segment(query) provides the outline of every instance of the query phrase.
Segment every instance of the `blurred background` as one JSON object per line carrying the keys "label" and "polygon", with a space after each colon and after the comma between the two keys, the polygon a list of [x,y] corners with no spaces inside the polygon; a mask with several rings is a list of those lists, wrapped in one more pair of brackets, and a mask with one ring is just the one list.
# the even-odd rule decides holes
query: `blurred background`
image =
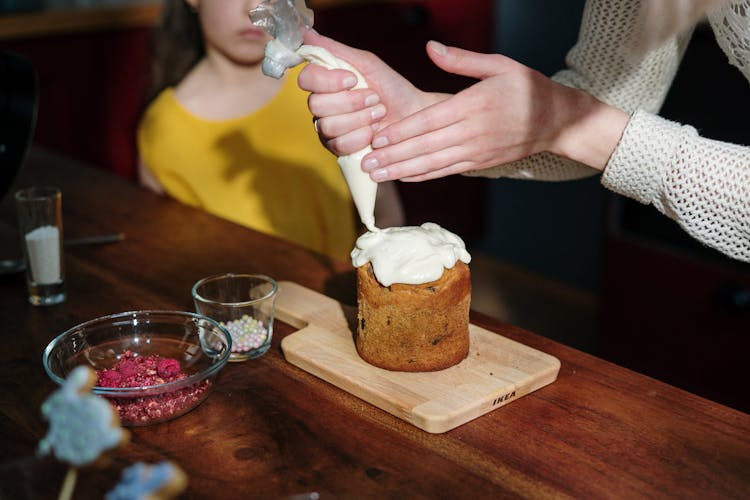
{"label": "blurred background", "polygon": [[[724,403],[750,411],[744,368],[750,343],[750,266],[730,259],[691,240],[673,222],[651,209],[604,190],[597,178],[557,183],[453,177],[423,183],[399,185],[410,225],[433,220],[463,237],[473,256],[473,309]],[[39,104],[33,145],[55,150],[135,182],[137,159],[134,130],[143,107],[149,68],[150,33],[161,7],[159,0],[0,0],[0,48],[31,59],[39,76]],[[457,91],[473,82],[437,71],[423,52],[429,38],[475,51],[504,53],[549,75],[561,68],[567,51],[576,41],[584,0],[395,0],[389,1],[321,0],[306,2],[315,10],[317,30],[345,43],[373,51],[424,90]],[[727,62],[708,27],[699,25],[661,114],[696,126],[704,136],[750,145],[750,104],[748,84]]]}

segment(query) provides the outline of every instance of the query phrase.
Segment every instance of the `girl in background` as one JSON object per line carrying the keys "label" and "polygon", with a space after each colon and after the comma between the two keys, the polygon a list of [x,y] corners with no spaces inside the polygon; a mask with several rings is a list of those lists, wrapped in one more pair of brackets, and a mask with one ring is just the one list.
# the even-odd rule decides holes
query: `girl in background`
{"label": "girl in background", "polygon": [[[281,237],[316,251],[342,259],[348,259],[357,234],[356,212],[346,183],[333,155],[321,145],[312,123],[312,116],[307,108],[307,94],[297,87],[297,76],[301,68],[292,69],[279,81],[261,74],[261,65],[268,36],[251,23],[247,13],[261,0],[166,0],[156,33],[149,104],[138,125],[137,138],[140,157],[139,180],[144,186],[253,229]],[[380,184],[375,218],[380,227],[403,224],[403,212],[394,184]]]}

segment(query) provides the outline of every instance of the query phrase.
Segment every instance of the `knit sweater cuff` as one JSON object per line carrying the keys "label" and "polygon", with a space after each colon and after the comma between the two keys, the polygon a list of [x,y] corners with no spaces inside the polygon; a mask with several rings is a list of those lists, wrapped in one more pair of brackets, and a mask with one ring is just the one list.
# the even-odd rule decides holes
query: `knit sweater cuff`
{"label": "knit sweater cuff", "polygon": [[665,208],[662,197],[664,190],[664,175],[679,153],[678,149],[685,135],[697,135],[695,129],[668,120],[638,109],[631,117],[620,141],[605,167],[601,181],[604,187],[645,204],[652,204],[663,212]]}

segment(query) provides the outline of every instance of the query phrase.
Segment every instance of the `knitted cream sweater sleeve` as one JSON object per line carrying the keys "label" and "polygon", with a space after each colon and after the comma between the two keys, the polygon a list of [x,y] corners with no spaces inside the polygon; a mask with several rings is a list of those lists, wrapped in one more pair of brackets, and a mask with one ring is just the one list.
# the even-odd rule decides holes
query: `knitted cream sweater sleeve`
{"label": "knitted cream sweater sleeve", "polygon": [[[688,234],[705,244],[739,260],[750,262],[750,148],[700,137],[693,127],[678,124],[643,111],[637,111],[632,116],[617,147],[605,168],[601,182],[607,188],[645,204],[651,204],[662,213],[676,221]],[[708,16],[718,42],[727,55],[730,63],[735,66],[750,80],[750,0],[734,0],[725,2]]]}
{"label": "knitted cream sweater sleeve", "polygon": [[650,204],[675,221],[690,235],[705,244],[739,260],[750,262],[750,148],[699,137],[694,127],[678,124],[645,112],[637,111],[631,118],[620,142],[605,168],[601,183],[606,187],[645,204]]}

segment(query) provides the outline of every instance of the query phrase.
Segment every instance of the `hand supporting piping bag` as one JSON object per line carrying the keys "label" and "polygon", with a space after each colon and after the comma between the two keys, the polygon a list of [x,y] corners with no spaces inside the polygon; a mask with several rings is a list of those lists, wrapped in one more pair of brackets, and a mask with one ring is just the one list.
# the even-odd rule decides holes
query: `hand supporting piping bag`
{"label": "hand supporting piping bag", "polygon": [[[354,73],[357,78],[357,83],[353,88],[367,88],[367,84],[362,74],[347,62],[334,56],[327,50],[321,47],[302,44],[304,30],[313,27],[313,12],[305,6],[305,0],[265,0],[249,12],[253,23],[274,38],[266,44],[262,69],[264,74],[277,79],[282,77],[286,69],[293,67],[305,61],[331,69],[345,69]],[[362,223],[371,231],[377,231],[374,219],[374,209],[377,190],[377,185],[361,167],[362,158],[373,150],[369,145],[363,149],[352,154],[338,157],[338,162],[351,193]]]}

